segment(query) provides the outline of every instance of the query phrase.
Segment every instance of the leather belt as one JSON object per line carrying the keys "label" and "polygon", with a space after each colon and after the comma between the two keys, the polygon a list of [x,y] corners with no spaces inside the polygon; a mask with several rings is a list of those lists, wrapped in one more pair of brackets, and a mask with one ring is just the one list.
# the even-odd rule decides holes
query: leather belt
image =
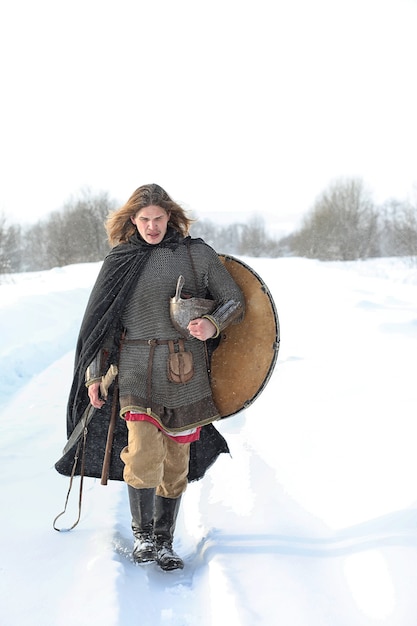
{"label": "leather belt", "polygon": [[152,339],[124,339],[124,344],[137,345],[149,345],[150,348],[147,371],[147,404],[148,402],[147,412],[150,416],[152,410],[151,406],[152,378],[152,373],[154,353],[156,346],[161,345],[169,345],[170,343],[177,344],[184,341],[184,338],[170,339],[158,339],[154,338]]}

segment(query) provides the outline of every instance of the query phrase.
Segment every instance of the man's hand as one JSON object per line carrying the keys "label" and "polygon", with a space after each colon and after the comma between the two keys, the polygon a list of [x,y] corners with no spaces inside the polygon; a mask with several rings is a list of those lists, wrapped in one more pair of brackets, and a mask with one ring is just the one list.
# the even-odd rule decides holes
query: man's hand
{"label": "man's hand", "polygon": [[94,408],[100,409],[105,404],[104,400],[100,398],[99,393],[100,388],[100,384],[101,383],[97,382],[96,383],[92,383],[88,388],[88,394],[91,404]]}
{"label": "man's hand", "polygon": [[206,318],[196,318],[198,319],[191,320],[187,328],[191,335],[199,340],[204,341],[212,337],[216,334],[216,328],[212,322]]}

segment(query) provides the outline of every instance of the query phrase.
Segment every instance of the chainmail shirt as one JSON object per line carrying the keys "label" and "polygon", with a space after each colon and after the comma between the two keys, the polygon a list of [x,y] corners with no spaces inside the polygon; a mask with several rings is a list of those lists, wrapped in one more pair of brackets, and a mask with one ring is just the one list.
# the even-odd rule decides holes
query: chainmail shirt
{"label": "chainmail shirt", "polygon": [[[194,375],[190,382],[177,384],[170,381],[167,375],[168,346],[164,344],[156,345],[149,372],[150,347],[146,342],[153,339],[163,340],[176,339],[183,337],[172,325],[169,309],[170,298],[174,296],[179,275],[183,275],[185,279],[183,291],[184,296],[210,298],[216,301],[216,307],[231,301],[239,303],[244,314],[244,296],[212,248],[202,242],[189,247],[183,245],[173,248],[155,246],[132,291],[122,317],[122,323],[127,333],[121,350],[119,370],[120,407],[122,416],[128,411],[147,413],[156,419],[163,428],[172,432],[180,432],[195,426],[207,424],[219,418],[219,413],[213,402],[208,374],[205,342],[192,338],[185,340],[185,349],[193,353]],[[215,319],[215,310],[212,315]]]}

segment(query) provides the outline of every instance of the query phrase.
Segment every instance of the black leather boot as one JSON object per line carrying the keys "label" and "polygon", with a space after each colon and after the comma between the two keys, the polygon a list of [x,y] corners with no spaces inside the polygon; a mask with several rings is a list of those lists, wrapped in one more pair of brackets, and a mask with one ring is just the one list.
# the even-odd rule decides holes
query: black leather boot
{"label": "black leather boot", "polygon": [[182,560],[173,550],[172,545],[176,521],[181,501],[181,497],[173,499],[156,496],[155,502],[154,532],[156,552],[156,560],[161,569],[166,571],[183,568],[184,564]]}
{"label": "black leather boot", "polygon": [[128,490],[130,506],[132,517],[132,529],[135,540],[132,555],[135,562],[140,563],[155,561],[156,557],[156,553],[153,530],[154,522],[155,488],[136,489],[128,484]]}

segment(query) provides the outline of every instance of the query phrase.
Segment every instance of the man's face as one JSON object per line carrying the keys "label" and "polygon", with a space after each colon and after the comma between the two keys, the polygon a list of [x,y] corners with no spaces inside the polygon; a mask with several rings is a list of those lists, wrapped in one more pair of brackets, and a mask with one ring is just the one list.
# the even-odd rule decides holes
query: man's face
{"label": "man's face", "polygon": [[130,218],[133,224],[135,224],[139,233],[146,242],[150,244],[157,244],[161,242],[166,234],[168,223],[170,216],[164,209],[158,206],[152,205],[139,210],[135,215]]}

